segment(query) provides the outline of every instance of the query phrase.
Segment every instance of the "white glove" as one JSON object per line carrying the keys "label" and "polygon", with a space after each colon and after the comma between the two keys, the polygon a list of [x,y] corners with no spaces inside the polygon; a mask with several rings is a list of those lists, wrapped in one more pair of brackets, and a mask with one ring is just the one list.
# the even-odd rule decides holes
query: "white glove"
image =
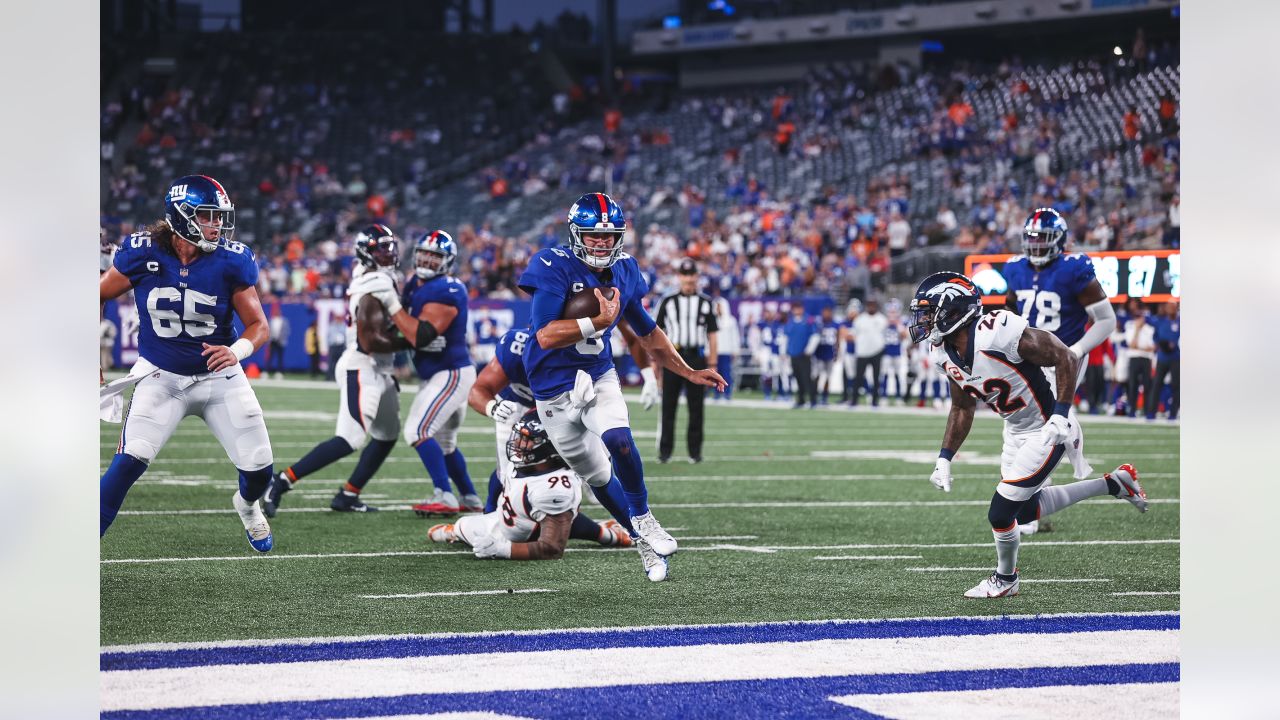
{"label": "white glove", "polygon": [[482,535],[473,546],[473,551],[476,557],[480,559],[499,558],[508,560],[511,556],[511,542],[499,533]]}
{"label": "white glove", "polygon": [[646,367],[641,370],[641,374],[643,379],[643,384],[641,392],[641,399],[644,410],[649,410],[660,398],[660,393],[658,388],[654,371],[651,367]]}
{"label": "white glove", "polygon": [[486,405],[486,414],[492,419],[498,422],[505,422],[515,415],[519,411],[520,406],[512,401],[508,400],[499,400],[495,398],[489,401]]}
{"label": "white glove", "polygon": [[952,484],[951,461],[939,457],[936,461],[934,470],[930,477],[930,482],[936,487],[944,492],[950,492]]}
{"label": "white glove", "polygon": [[1070,432],[1070,424],[1067,418],[1063,415],[1053,414],[1042,427],[1040,433],[1040,437],[1044,444],[1050,446],[1060,444],[1066,440]]}
{"label": "white glove", "polygon": [[349,295],[360,293],[372,295],[385,307],[389,315],[393,315],[402,308],[394,281],[390,276],[382,272],[366,272],[353,280],[348,290]]}

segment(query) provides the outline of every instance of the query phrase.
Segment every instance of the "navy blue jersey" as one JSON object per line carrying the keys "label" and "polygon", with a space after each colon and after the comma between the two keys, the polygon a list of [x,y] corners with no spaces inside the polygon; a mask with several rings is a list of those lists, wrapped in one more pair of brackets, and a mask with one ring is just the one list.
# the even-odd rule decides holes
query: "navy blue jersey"
{"label": "navy blue jersey", "polygon": [[533,407],[535,403],[529,384],[524,365],[524,356],[533,338],[533,334],[528,327],[510,329],[498,339],[495,352],[495,358],[508,378],[509,384],[497,394],[500,399],[513,401],[527,407]]}
{"label": "navy blue jersey", "polygon": [[890,320],[885,330],[885,342],[884,355],[890,357],[896,357],[902,355],[902,350],[901,341],[902,323],[899,318],[898,320]]}
{"label": "navy blue jersey", "polygon": [[252,252],[240,242],[226,242],[211,253],[201,253],[188,266],[153,241],[149,232],[138,232],[125,239],[112,263],[132,284],[139,320],[139,355],[164,370],[183,375],[195,375],[208,373],[207,358],[202,356],[203,344],[230,345],[236,338],[233,322],[232,292],[257,283],[258,269]]}
{"label": "navy blue jersey", "polygon": [[815,359],[823,361],[831,361],[835,359],[840,331],[842,323],[834,320],[829,322],[820,322],[819,343],[815,351]]}
{"label": "navy blue jersey", "polygon": [[634,258],[623,252],[611,267],[596,273],[571,253],[566,246],[538,250],[518,280],[519,287],[534,295],[535,312],[530,329],[534,335],[550,320],[537,317],[536,307],[549,299],[557,301],[560,307],[575,293],[592,288],[616,287],[620,294],[620,311],[617,319],[598,337],[582,340],[571,346],[544,350],[537,341],[530,343],[525,355],[525,367],[532,391],[536,399],[550,399],[573,388],[578,369],[585,371],[595,380],[614,368],[610,346],[611,334],[619,319],[625,317],[639,336],[646,336],[653,331],[654,323],[641,302],[649,288]]}
{"label": "navy blue jersey", "polygon": [[425,380],[440,372],[465,367],[471,364],[466,339],[466,329],[468,325],[468,296],[466,286],[455,277],[440,275],[428,280],[407,284],[406,292],[409,296],[409,313],[418,318],[423,307],[429,303],[436,303],[456,307],[458,312],[446,330],[425,349],[415,350],[413,358],[419,377]]}
{"label": "navy blue jersey", "polygon": [[1024,257],[1018,257],[1006,263],[1002,272],[1008,285],[1008,292],[1014,294],[1021,315],[1031,326],[1054,334],[1066,345],[1073,345],[1083,336],[1088,319],[1086,311],[1077,298],[1096,277],[1091,260],[1085,255],[1078,253],[1064,254],[1038,270]]}

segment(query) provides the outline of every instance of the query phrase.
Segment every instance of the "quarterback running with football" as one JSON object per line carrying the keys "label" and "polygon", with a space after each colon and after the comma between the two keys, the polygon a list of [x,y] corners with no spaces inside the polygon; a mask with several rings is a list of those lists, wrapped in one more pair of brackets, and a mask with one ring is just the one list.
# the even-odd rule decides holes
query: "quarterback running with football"
{"label": "quarterback running with football", "polygon": [[[190,174],[173,181],[164,200],[165,218],[143,231],[132,234],[113,257],[112,267],[100,276],[101,304],[133,290],[139,318],[139,359],[127,376],[101,389],[103,418],[118,423],[123,390],[135,386],[115,456],[100,481],[100,535],[104,535],[114,520],[131,485],[139,479],[186,415],[202,417],[239,472],[239,489],[231,498],[252,549],[265,553],[273,548],[273,534],[258,502],[271,481],[273,455],[261,407],[239,364],[267,341],[268,326],[256,289],[258,270],[252,251],[233,240],[234,208],[224,188],[211,177]],[[233,314],[245,327],[237,339],[233,325]]]}
{"label": "quarterback running with football", "polygon": [[[610,351],[611,331],[625,317],[649,355],[660,365],[692,382],[722,390],[726,381],[712,369],[695,370],[682,360],[663,331],[659,329],[641,302],[649,288],[634,258],[622,252],[627,226],[622,208],[604,193],[589,193],[581,196],[568,212],[569,245],[538,250],[517,283],[532,296],[531,330],[535,335],[524,356],[524,365],[540,419],[560,456],[600,496],[615,472],[624,490],[634,532],[651,581],[666,578],[666,558],[678,550],[677,542],[650,512],[642,461],[630,429],[628,413]],[[593,318],[561,318],[568,298],[586,290],[595,294],[600,311]],[[587,439],[588,432],[602,441],[609,454],[603,457]]]}
{"label": "quarterback running with football", "polygon": [[301,459],[276,475],[263,501],[264,510],[268,517],[274,517],[284,494],[290,491],[299,480],[363,448],[358,462],[346,484],[339,490],[331,502],[333,511],[366,512],[377,510],[360,500],[359,494],[391,452],[399,432],[399,386],[394,376],[394,353],[405,345],[395,334],[386,308],[375,293],[394,296],[399,260],[396,236],[387,225],[373,224],[362,229],[355,237],[354,252],[357,262],[348,291],[346,349],[336,362],[335,375],[340,389],[340,401],[335,436],[319,444]]}
{"label": "quarterback running with football", "polygon": [[[1133,465],[1125,464],[1099,478],[1086,480],[1092,470],[1083,455],[1083,434],[1072,408],[1078,362],[1072,351],[1051,333],[1033,328],[1019,315],[1002,309],[983,316],[980,292],[968,277],[950,271],[932,274],[920,283],[911,304],[912,323],[908,331],[914,344],[927,339],[933,347],[932,362],[950,382],[952,402],[941,450],[930,480],[939,489],[949,493],[952,484],[951,461],[971,430],[977,400],[983,401],[1004,419],[1004,442],[1001,460],[1001,478],[987,510],[998,554],[995,572],[964,594],[969,598],[992,598],[1018,595],[1020,583],[1016,563],[1020,539],[1018,525],[1043,517],[1088,498],[1108,494],[1125,500],[1144,513],[1148,502]],[[1079,482],[1050,487],[1049,476],[1066,455]]]}
{"label": "quarterback running with football", "polygon": [[[1020,315],[1033,327],[1053,334],[1067,346],[1078,361],[1079,369],[1076,385],[1082,382],[1087,363],[1081,361],[1096,347],[1104,342],[1116,328],[1116,316],[1111,303],[1098,280],[1090,257],[1081,253],[1064,253],[1069,228],[1058,212],[1050,208],[1041,208],[1034,211],[1024,225],[1022,240],[1023,255],[1006,263],[1002,272],[1007,283],[1006,308]],[[1023,534],[1032,534],[1042,528],[1037,521],[1019,527]]]}

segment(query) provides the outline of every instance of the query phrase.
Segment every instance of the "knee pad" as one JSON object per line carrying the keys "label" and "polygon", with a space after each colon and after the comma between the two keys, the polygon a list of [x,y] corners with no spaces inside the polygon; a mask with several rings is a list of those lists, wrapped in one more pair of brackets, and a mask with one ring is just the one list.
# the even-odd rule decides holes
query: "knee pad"
{"label": "knee pad", "polygon": [[443,452],[446,456],[452,453],[457,449],[457,438],[456,433],[445,433],[436,436],[435,439]]}
{"label": "knee pad", "polygon": [[336,436],[343,439],[351,448],[353,452],[359,452],[365,445],[369,436],[364,430],[355,430],[347,429],[345,433],[342,433]]}
{"label": "knee pad", "polygon": [[155,458],[160,448],[153,443],[143,438],[134,437],[127,439],[123,446],[122,450],[123,454],[127,454],[148,465]]}
{"label": "knee pad", "polygon": [[273,452],[270,444],[264,444],[254,448],[249,452],[246,458],[246,465],[253,468],[253,473],[264,469],[269,470],[273,463]]}
{"label": "knee pad", "polygon": [[1016,524],[1019,510],[1023,504],[1009,499],[996,492],[991,501],[988,513],[988,519],[993,529],[1002,530]]}

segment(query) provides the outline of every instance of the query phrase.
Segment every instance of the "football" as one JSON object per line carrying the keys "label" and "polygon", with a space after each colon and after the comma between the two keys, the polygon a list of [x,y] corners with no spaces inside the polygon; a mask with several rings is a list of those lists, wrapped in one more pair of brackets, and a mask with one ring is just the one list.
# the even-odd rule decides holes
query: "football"
{"label": "football", "polygon": [[[599,302],[593,292],[595,288],[587,288],[569,297],[565,304],[561,317],[563,319],[572,319],[589,318],[598,315],[600,311]],[[601,288],[602,293],[608,299],[613,299],[613,294],[617,291],[611,288]]]}

